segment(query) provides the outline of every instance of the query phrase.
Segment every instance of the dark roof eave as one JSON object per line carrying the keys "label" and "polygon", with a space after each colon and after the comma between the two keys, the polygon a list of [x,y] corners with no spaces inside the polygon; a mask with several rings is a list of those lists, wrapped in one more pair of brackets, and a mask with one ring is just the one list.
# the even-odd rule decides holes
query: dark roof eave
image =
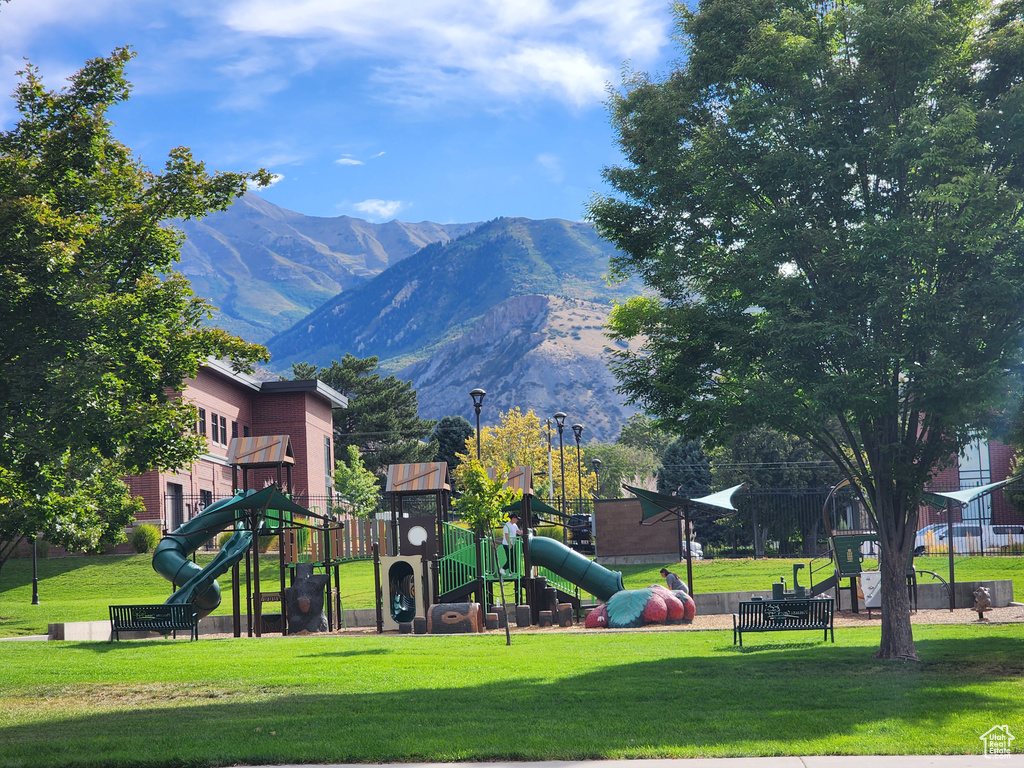
{"label": "dark roof eave", "polygon": [[314,394],[323,398],[330,402],[332,408],[348,408],[348,399],[343,395],[321,381],[315,380],[299,380],[267,381],[261,382],[260,391],[270,393],[289,393],[298,392]]}

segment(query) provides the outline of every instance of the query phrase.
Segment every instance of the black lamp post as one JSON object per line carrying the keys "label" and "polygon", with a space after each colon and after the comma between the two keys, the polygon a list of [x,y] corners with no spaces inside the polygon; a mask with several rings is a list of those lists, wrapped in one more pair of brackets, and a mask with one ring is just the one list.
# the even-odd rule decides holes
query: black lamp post
{"label": "black lamp post", "polygon": [[582,481],[581,458],[581,438],[584,428],[583,424],[574,424],[572,427],[575,439],[577,451],[578,494],[578,512],[582,512]]}
{"label": "black lamp post", "polygon": [[560,465],[561,471],[561,505],[560,510],[563,516],[566,512],[565,489],[564,455],[563,446],[563,432],[566,414],[562,412],[557,412],[554,416],[558,430],[559,438]]}
{"label": "black lamp post", "polygon": [[37,537],[33,537],[32,552],[32,594],[31,605],[40,605],[38,591],[37,553]]}
{"label": "black lamp post", "polygon": [[600,459],[594,458],[591,462],[595,476],[595,481],[596,485],[594,494],[595,498],[600,498],[600,484],[599,471],[602,463]]}
{"label": "black lamp post", "polygon": [[482,401],[486,393],[483,389],[477,388],[470,392],[473,402],[476,419],[476,435],[477,457],[479,462],[481,459],[480,417]]}

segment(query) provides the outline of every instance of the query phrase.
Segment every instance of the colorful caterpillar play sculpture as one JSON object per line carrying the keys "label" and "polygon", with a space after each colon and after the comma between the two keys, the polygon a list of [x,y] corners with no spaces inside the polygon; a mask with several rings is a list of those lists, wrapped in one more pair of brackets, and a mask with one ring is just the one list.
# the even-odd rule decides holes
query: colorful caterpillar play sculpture
{"label": "colorful caterpillar play sculpture", "polygon": [[586,628],[598,628],[602,627],[619,628],[636,627],[653,624],[675,624],[692,622],[696,611],[695,604],[691,596],[681,590],[671,591],[660,585],[653,585],[645,589],[618,591],[610,597],[608,601],[588,613],[585,622]]}

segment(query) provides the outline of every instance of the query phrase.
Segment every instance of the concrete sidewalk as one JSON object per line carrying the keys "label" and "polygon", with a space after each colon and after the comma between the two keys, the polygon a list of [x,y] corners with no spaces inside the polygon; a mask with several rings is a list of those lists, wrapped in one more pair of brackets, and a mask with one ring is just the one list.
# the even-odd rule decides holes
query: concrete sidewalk
{"label": "concrete sidewalk", "polygon": [[[1024,754],[1014,754],[1006,756],[962,755],[950,756],[812,756],[682,759],[658,759],[536,762],[424,763],[376,764],[373,768],[584,768],[694,768],[1024,768]],[[252,766],[249,768],[366,768],[358,765],[353,766],[334,764],[318,766]]]}

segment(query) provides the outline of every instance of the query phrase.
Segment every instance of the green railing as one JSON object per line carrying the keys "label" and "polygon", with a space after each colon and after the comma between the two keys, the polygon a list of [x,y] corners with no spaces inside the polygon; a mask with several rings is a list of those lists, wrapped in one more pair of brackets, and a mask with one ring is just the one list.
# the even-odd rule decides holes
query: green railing
{"label": "green railing", "polygon": [[475,537],[472,532],[458,526],[446,522],[441,524],[444,543],[444,550],[447,554],[438,560],[438,584],[440,593],[444,594],[464,587],[474,582],[477,576],[476,550],[474,544]]}
{"label": "green railing", "polygon": [[555,587],[564,593],[572,595],[579,599],[580,591],[579,587],[561,576],[543,567],[538,567],[538,575],[545,578],[548,586]]}
{"label": "green railing", "polygon": [[485,578],[497,581],[501,567],[507,571],[502,576],[507,580],[520,578],[523,560],[522,549],[522,538],[516,538],[513,548],[514,569],[508,568],[505,561],[505,553],[503,545],[498,541],[496,548],[497,558],[495,560],[495,550],[492,546],[489,538],[481,539],[481,559],[483,564]]}

